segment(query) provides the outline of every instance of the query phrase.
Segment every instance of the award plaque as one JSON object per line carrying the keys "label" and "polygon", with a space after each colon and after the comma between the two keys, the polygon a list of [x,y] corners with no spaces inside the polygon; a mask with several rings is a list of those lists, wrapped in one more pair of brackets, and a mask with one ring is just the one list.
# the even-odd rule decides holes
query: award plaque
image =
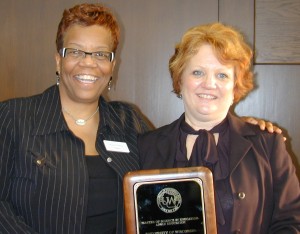
{"label": "award plaque", "polygon": [[188,168],[157,169],[151,170],[143,170],[130,172],[125,175],[123,184],[125,209],[126,228],[127,234],[165,234],[186,233],[217,234],[214,195],[212,172],[208,168],[202,167],[190,167]]}

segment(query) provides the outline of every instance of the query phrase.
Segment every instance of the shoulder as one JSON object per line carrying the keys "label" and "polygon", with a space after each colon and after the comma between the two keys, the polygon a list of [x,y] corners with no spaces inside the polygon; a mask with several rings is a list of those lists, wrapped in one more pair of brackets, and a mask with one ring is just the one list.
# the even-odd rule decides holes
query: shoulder
{"label": "shoulder", "polygon": [[228,117],[230,129],[238,134],[242,136],[249,137],[253,136],[254,137],[260,136],[265,137],[271,136],[275,134],[270,133],[266,130],[261,130],[259,126],[248,123],[244,121],[240,118],[232,114],[229,114]]}
{"label": "shoulder", "polygon": [[34,103],[38,103],[42,102],[46,103],[53,98],[58,96],[58,88],[54,86],[52,86],[45,90],[44,92],[26,97],[19,97],[6,100],[5,100],[1,102],[0,103],[1,106],[12,106],[12,107],[16,106],[21,107],[19,106],[24,106],[32,104],[34,101]]}
{"label": "shoulder", "polygon": [[108,101],[110,102],[106,102],[108,107],[110,111],[120,114],[121,113],[128,114],[132,113],[137,112],[137,107],[130,103],[119,101]]}
{"label": "shoulder", "polygon": [[152,131],[147,132],[143,134],[139,135],[139,141],[142,142],[142,141],[145,142],[155,140],[159,141],[162,138],[167,138],[177,136],[177,135],[179,131],[179,126],[182,119],[183,115],[178,119],[176,120],[171,123],[160,127]]}
{"label": "shoulder", "polygon": [[4,101],[0,103],[0,113],[4,110],[11,112],[15,114],[28,114],[28,112],[34,112],[40,108],[50,104],[51,103],[53,103],[53,99],[58,97],[58,90],[56,87],[52,86],[44,91],[43,93],[38,94],[26,97],[21,97],[9,99]]}
{"label": "shoulder", "polygon": [[132,128],[139,133],[141,133],[154,129],[153,125],[147,118],[140,110],[138,107],[130,103],[118,101],[112,101],[108,102],[101,98],[100,101],[101,109],[102,109],[104,113],[104,117],[106,122],[109,122],[116,127],[128,128],[132,129]]}
{"label": "shoulder", "polygon": [[285,148],[283,137],[281,134],[274,133],[270,133],[266,130],[261,130],[259,126],[244,122],[244,121],[237,117],[230,114],[229,118],[229,122],[230,126],[231,134],[233,134],[234,139],[236,139],[237,135],[249,141],[250,141],[254,148],[263,150],[264,152],[270,156],[275,148]]}
{"label": "shoulder", "polygon": [[20,115],[25,114],[26,111],[33,108],[36,106],[36,100],[35,96],[30,96],[32,97],[25,97],[15,98],[4,101],[0,103],[0,111],[1,113],[6,112],[7,114]]}
{"label": "shoulder", "polygon": [[107,102],[103,100],[102,99],[102,103],[106,104],[107,109],[108,113],[110,116],[110,118],[117,119],[123,122],[124,121],[132,121],[137,118],[141,118],[142,116],[142,114],[137,107],[132,104],[124,102],[118,101],[113,101]]}

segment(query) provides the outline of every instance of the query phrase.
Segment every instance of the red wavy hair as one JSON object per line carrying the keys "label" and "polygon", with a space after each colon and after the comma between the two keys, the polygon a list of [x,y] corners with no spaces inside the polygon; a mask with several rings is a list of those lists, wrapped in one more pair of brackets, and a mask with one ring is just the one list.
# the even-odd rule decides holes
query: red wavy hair
{"label": "red wavy hair", "polygon": [[213,24],[202,25],[191,28],[184,34],[180,42],[176,46],[174,55],[170,58],[169,65],[169,69],[173,83],[173,90],[178,96],[180,93],[181,76],[189,59],[195,55],[201,45],[208,44],[212,47],[220,63],[227,65],[233,65],[235,74],[234,101],[235,103],[248,94],[253,88],[253,84],[252,61],[253,53],[251,48],[245,41],[241,33],[229,26],[226,26],[220,23],[211,23]]}

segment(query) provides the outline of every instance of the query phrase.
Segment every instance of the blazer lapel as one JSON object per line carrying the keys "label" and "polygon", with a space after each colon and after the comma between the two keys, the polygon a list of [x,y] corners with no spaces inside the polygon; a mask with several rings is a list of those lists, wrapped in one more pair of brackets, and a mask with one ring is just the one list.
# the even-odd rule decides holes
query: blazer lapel
{"label": "blazer lapel", "polygon": [[237,166],[242,159],[247,153],[250,149],[252,145],[250,141],[247,140],[239,135],[236,134],[236,132],[232,132],[231,139],[231,146],[230,168],[230,172],[232,172]]}
{"label": "blazer lapel", "polygon": [[180,123],[184,117],[184,114],[182,114],[181,117],[169,125],[165,126],[164,128],[159,135],[159,139],[157,145],[157,151],[159,155],[158,154],[157,160],[159,160],[158,164],[156,165],[161,165],[163,169],[164,168],[173,168],[176,155],[176,151],[178,142],[179,127]]}
{"label": "blazer lapel", "polygon": [[231,152],[230,153],[230,172],[232,172],[237,166],[244,156],[245,156],[252,146],[252,143],[244,137],[246,136],[253,135],[255,134],[251,128],[246,125],[243,121],[229,113],[228,117],[229,121],[231,134],[230,145]]}
{"label": "blazer lapel", "polygon": [[162,161],[157,165],[162,165],[162,168],[171,168],[174,166],[174,162],[176,153],[176,147],[177,143],[176,140],[175,135],[164,135],[166,136],[161,136],[160,139],[157,144],[158,154],[158,160]]}

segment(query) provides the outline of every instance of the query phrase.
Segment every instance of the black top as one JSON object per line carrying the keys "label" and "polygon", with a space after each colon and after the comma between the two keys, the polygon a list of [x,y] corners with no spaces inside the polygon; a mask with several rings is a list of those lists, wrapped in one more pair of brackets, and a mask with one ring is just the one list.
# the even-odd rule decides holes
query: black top
{"label": "black top", "polygon": [[[175,167],[180,167],[203,166],[207,167],[212,171],[214,179],[215,195],[216,208],[217,212],[218,232],[221,233],[229,233],[231,229],[231,221],[233,209],[233,198],[229,180],[229,141],[230,137],[229,124],[227,118],[226,119],[209,131],[203,130],[194,131],[183,119],[180,126],[179,142],[174,163]],[[189,161],[186,156],[186,140],[188,134],[194,134],[198,135],[192,151]],[[216,146],[213,133],[219,133],[219,140]]]}
{"label": "black top", "polygon": [[89,176],[88,204],[87,211],[87,215],[85,233],[88,234],[94,234],[98,233],[105,234],[109,234],[116,233],[117,209],[117,176],[115,172],[110,168],[100,156],[86,156],[86,160]]}
{"label": "black top", "polygon": [[[228,113],[229,131],[229,140],[228,145],[229,173],[228,178],[234,202],[232,216],[230,233],[262,233],[299,233],[300,221],[300,196],[299,181],[295,172],[296,171],[292,163],[292,159],[287,153],[285,144],[280,134],[271,134],[266,131],[261,131],[259,127],[244,122],[235,115]],[[143,170],[150,169],[173,168],[178,144],[178,136],[180,132],[180,124],[185,115],[183,113],[181,117],[170,124],[144,134],[138,137],[138,142],[140,165]],[[222,229],[220,219],[217,224],[218,233],[226,233],[218,230]],[[217,219],[223,216],[216,209]],[[222,136],[220,136],[218,143],[219,144]],[[222,156],[218,153],[219,158]]]}
{"label": "black top", "polygon": [[[84,142],[73,134],[66,124],[63,116],[58,86],[54,85],[41,94],[30,97],[13,99],[0,103],[0,233],[7,233],[12,234],[27,233],[84,234],[85,228],[89,180],[84,154]],[[101,120],[98,127],[95,146],[97,151],[118,175],[118,194],[116,202],[118,208],[117,225],[117,234],[125,234],[124,209],[122,187],[122,178],[127,172],[139,169],[139,161],[137,145],[137,134],[149,130],[147,123],[134,107],[126,103],[114,101],[108,102],[100,96],[99,103]],[[102,140],[126,142],[131,153],[107,151]]]}

